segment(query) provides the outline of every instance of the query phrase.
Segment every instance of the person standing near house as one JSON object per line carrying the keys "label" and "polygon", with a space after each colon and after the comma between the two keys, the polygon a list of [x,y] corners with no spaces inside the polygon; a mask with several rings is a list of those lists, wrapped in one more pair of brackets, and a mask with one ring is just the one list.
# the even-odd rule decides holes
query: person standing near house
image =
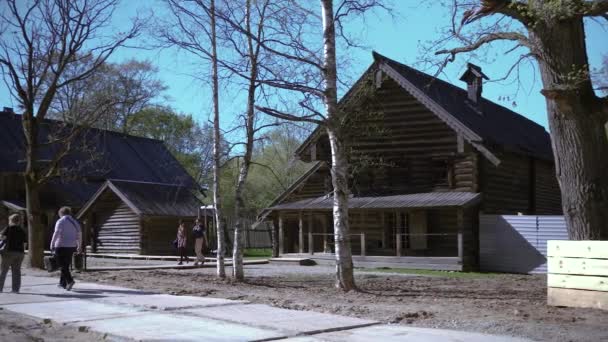
{"label": "person standing near house", "polygon": [[185,225],[181,220],[177,231],[177,247],[180,258],[178,265],[182,265],[182,264],[185,259],[186,263],[190,260],[189,259],[186,254],[187,235],[186,232]]}
{"label": "person standing near house", "polygon": [[58,213],[60,218],[57,220],[53,236],[50,245],[57,259],[58,264],[61,270],[59,286],[67,290],[71,290],[75,283],[70,272],[70,268],[74,252],[82,253],[81,243],[82,237],[81,228],[77,220],[72,217],[72,213],[70,207],[62,207]]}
{"label": "person standing near house", "polygon": [[10,267],[12,274],[12,293],[19,293],[21,282],[21,267],[24,257],[24,245],[27,241],[27,236],[25,231],[21,224],[21,219],[19,214],[14,214],[9,217],[8,226],[0,232],[0,240],[3,240],[5,245],[2,255],[0,279],[0,292],[2,292],[7,274]]}
{"label": "person standing near house", "polygon": [[193,238],[194,236],[195,242],[194,247],[197,259],[194,266],[198,266],[199,262],[202,266],[205,262],[205,259],[203,251],[206,245],[206,228],[202,222],[196,218],[195,225],[192,230]]}

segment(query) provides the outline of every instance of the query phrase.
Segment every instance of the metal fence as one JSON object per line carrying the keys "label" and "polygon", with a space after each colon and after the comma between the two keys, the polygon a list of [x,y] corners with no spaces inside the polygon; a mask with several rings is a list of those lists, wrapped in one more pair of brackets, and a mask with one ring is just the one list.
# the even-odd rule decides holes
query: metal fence
{"label": "metal fence", "polygon": [[482,271],[487,271],[517,273],[546,273],[547,240],[568,240],[567,230],[563,216],[509,215],[480,215],[480,230],[479,234],[480,252],[480,267]]}

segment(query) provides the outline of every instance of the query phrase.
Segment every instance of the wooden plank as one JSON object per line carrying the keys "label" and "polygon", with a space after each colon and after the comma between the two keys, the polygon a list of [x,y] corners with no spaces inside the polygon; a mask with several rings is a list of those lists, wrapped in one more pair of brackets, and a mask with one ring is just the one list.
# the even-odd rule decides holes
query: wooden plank
{"label": "wooden plank", "polygon": [[574,241],[550,240],[547,244],[547,255],[554,257],[572,257],[585,258],[608,259],[608,241]]}
{"label": "wooden plank", "polygon": [[279,229],[278,235],[279,245],[279,254],[281,255],[285,253],[284,246],[284,220],[283,216],[280,212],[279,215],[278,219]]}
{"label": "wooden plank", "polygon": [[555,306],[580,307],[583,308],[593,308],[597,309],[608,310],[608,292],[592,291],[573,289],[555,288],[549,287],[547,295],[548,305]]}
{"label": "wooden plank", "polygon": [[547,260],[548,273],[557,274],[585,275],[598,276],[608,276],[608,259],[598,259],[578,258],[548,257]]}
{"label": "wooden plank", "polygon": [[304,244],[303,219],[303,215],[301,211],[299,212],[298,221],[298,245],[299,253],[304,253]]}
{"label": "wooden plank", "polygon": [[553,274],[549,273],[547,276],[547,282],[549,287],[567,288],[572,289],[577,289],[597,291],[608,291],[608,277],[591,276],[569,275],[557,274]]}

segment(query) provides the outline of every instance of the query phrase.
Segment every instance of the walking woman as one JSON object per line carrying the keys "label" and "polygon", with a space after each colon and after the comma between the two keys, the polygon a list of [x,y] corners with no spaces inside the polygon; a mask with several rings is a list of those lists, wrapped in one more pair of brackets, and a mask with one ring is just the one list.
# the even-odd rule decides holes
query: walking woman
{"label": "walking woman", "polygon": [[50,245],[54,252],[61,270],[60,281],[58,286],[70,291],[75,283],[70,271],[72,257],[75,252],[82,253],[82,249],[81,245],[82,239],[82,233],[80,225],[72,216],[71,208],[67,207],[62,207],[58,213],[60,218],[57,220],[53,236]]}
{"label": "walking woman", "polygon": [[2,292],[7,274],[10,267],[12,274],[12,293],[19,293],[21,282],[21,267],[24,257],[24,245],[27,241],[26,233],[24,229],[21,225],[21,219],[19,214],[14,214],[9,217],[9,224],[0,234],[0,240],[4,240],[5,246],[1,254],[2,254],[0,279],[0,292]]}
{"label": "walking woman", "polygon": [[186,263],[190,260],[189,259],[186,254],[187,235],[184,223],[180,221],[177,233],[177,247],[180,258],[178,265],[182,265],[182,263],[185,259]]}

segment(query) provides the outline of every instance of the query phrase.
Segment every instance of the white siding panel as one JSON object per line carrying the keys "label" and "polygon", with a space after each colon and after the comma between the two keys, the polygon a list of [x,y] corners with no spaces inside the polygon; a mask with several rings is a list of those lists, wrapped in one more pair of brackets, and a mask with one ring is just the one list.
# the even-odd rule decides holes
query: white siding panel
{"label": "white siding panel", "polygon": [[568,238],[565,222],[563,216],[509,215],[480,215],[480,267],[482,271],[518,273],[546,273],[547,240],[567,240]]}

